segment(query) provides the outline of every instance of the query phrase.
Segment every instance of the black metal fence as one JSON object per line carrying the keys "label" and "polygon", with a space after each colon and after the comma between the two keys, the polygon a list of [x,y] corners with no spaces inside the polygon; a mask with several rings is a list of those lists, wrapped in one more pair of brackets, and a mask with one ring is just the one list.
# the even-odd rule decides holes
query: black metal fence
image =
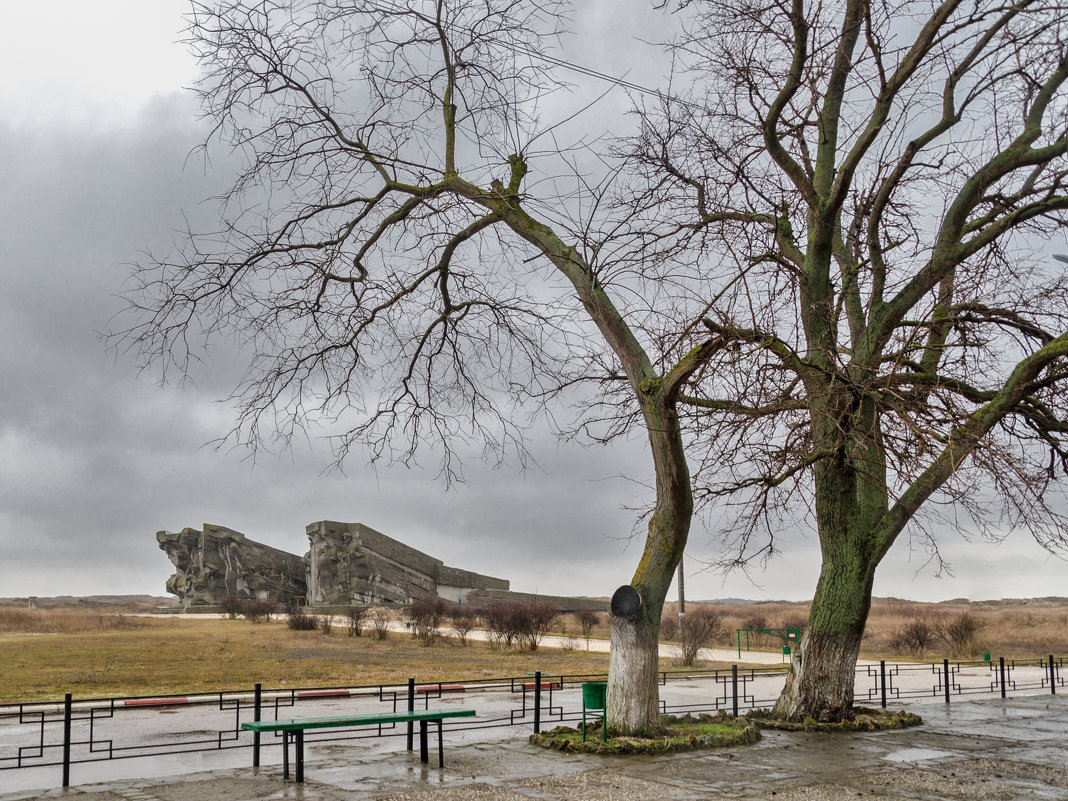
{"label": "black metal fence", "polygon": [[[250,748],[252,765],[259,765],[261,748],[281,744],[241,730],[243,721],[299,717],[298,705],[325,704],[344,709],[343,714],[400,711],[447,703],[462,698],[480,708],[477,717],[449,722],[450,731],[519,726],[538,733],[544,725],[575,723],[582,718],[581,683],[606,680],[605,675],[551,675],[538,672],[524,677],[418,683],[413,677],[406,685],[264,689],[258,684],[249,689],[166,697],[76,698],[68,693],[63,702],[28,702],[0,706],[0,771],[24,768],[61,767],[63,787],[69,786],[71,766],[86,762],[233,749]],[[950,703],[954,696],[1044,691],[1055,694],[1064,684],[1064,657],[928,663],[865,663],[858,665],[854,696],[858,705],[882,705],[923,697]],[[661,711],[674,714],[726,711],[736,714],[774,704],[789,666],[734,667],[701,673],[662,671]],[[307,743],[406,736],[409,750],[412,746],[411,727],[391,725],[308,733]],[[162,722],[151,713],[177,715]]]}

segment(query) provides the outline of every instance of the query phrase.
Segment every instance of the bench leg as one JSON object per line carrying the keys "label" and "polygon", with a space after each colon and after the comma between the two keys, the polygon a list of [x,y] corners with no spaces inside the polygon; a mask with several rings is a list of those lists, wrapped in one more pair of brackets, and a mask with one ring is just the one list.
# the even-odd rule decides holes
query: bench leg
{"label": "bench leg", "polygon": [[289,779],[290,775],[289,770],[289,731],[283,731],[283,779]]}
{"label": "bench leg", "polygon": [[428,745],[427,720],[420,720],[420,762],[424,764],[428,764]]}
{"label": "bench leg", "polygon": [[304,783],[304,730],[298,730],[295,732],[296,740],[295,748],[296,752],[296,774],[295,779],[297,783]]}
{"label": "bench leg", "polygon": [[443,721],[439,718],[437,722],[438,736],[439,766],[439,769],[443,767],[443,752],[442,741],[443,743],[442,731]]}

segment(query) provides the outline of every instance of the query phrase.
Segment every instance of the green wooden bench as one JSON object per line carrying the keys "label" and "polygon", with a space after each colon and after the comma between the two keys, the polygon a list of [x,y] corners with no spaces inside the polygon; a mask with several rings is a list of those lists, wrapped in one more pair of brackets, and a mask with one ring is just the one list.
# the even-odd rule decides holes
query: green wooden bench
{"label": "green wooden bench", "polygon": [[427,727],[429,722],[436,721],[438,734],[439,767],[443,767],[442,739],[442,721],[446,718],[471,717],[477,713],[472,709],[439,709],[429,710],[335,717],[264,721],[253,721],[242,723],[241,729],[256,732],[283,732],[283,777],[289,779],[289,744],[290,734],[294,734],[295,748],[295,781],[300,783],[304,782],[304,731],[310,729],[340,728],[416,722],[420,723],[420,762],[428,763]]}

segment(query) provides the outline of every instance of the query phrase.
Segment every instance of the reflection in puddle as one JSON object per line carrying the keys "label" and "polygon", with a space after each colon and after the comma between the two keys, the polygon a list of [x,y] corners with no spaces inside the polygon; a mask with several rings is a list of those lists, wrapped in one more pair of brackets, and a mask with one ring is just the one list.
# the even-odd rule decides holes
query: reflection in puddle
{"label": "reflection in puddle", "polygon": [[888,761],[906,763],[953,756],[955,755],[951,752],[927,748],[907,748],[887,754],[883,758]]}

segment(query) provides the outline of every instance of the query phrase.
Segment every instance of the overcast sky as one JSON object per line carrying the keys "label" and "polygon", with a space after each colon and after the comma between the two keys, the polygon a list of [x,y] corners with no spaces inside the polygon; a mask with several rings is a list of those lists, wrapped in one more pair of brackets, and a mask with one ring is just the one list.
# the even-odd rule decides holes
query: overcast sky
{"label": "overcast sky", "polygon": [[[525,472],[468,463],[468,484],[445,492],[431,462],[425,471],[400,467],[371,472],[355,453],[344,475],[324,472],[330,452],[314,441],[278,458],[215,450],[206,443],[228,432],[233,413],[217,401],[229,387],[202,382],[199,387],[161,388],[137,375],[134,364],[109,351],[98,335],[121,305],[115,296],[140,251],[166,252],[183,220],[206,214],[199,201],[226,184],[225,158],[212,171],[186,156],[205,134],[189,91],[196,67],[180,43],[184,0],[56,0],[7,4],[0,32],[0,150],[5,164],[0,193],[0,596],[164,592],[171,565],[155,543],[154,532],[216,522],[293,553],[306,551],[305,524],[322,519],[361,522],[444,560],[447,564],[508,578],[515,590],[604,596],[628,581],[640,555],[639,541],[630,542],[636,489],[649,473],[642,441],[589,450],[542,435],[534,444],[539,466]],[[1065,562],[1050,557],[1021,534],[996,547],[949,535],[942,544],[956,576],[938,578],[903,538],[878,570],[875,593],[920,599],[1019,597],[1065,594]],[[688,550],[687,597],[810,598],[818,573],[818,545],[813,537],[785,535],[780,557],[748,576],[699,572],[700,562],[717,556],[716,538],[698,525]],[[634,30],[650,31],[624,13],[598,14],[587,3],[578,28],[590,34],[582,58],[590,66],[614,74],[627,68]],[[233,366],[223,363],[211,375],[230,376]]]}

